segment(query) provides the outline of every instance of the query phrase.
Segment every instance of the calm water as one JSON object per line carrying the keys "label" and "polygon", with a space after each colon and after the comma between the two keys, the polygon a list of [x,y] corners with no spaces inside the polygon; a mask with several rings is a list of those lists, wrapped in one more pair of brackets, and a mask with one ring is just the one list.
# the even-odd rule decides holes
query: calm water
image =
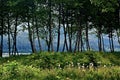
{"label": "calm water", "polygon": [[[9,54],[7,53],[3,53],[2,57],[9,57]],[[18,53],[18,55],[28,55],[32,53],[30,53]]]}

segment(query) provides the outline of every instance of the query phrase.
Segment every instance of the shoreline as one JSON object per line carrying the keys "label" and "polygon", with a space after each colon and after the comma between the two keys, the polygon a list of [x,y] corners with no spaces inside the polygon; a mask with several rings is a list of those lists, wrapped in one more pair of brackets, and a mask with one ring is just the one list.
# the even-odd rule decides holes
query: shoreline
{"label": "shoreline", "polygon": [[[9,54],[8,53],[4,53],[3,52],[2,57],[9,57]],[[30,53],[19,53],[16,55],[28,55],[32,53]]]}

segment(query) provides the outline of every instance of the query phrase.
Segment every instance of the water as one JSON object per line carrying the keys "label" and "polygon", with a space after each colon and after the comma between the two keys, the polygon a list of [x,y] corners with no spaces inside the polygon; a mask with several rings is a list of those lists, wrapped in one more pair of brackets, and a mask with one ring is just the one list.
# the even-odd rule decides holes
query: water
{"label": "water", "polygon": [[[19,53],[16,55],[30,55],[32,53]],[[8,53],[4,53],[3,52],[2,57],[9,57],[9,54]]]}
{"label": "water", "polygon": [[[28,32],[24,32],[20,31],[17,35],[17,46],[18,52],[23,53],[21,54],[27,53],[31,53],[32,52],[28,36]],[[91,50],[98,51],[99,50],[98,47],[98,37],[97,39],[96,34],[90,34],[95,31],[94,30],[89,31],[90,35],[89,33],[89,39]],[[104,39],[105,51],[110,51],[110,48],[108,35],[105,35],[104,33],[103,37]],[[3,51],[4,53],[8,53],[9,49],[8,51],[8,37],[6,36],[4,36],[3,47]],[[61,27],[61,33],[60,38],[61,36],[60,43],[60,47],[59,51],[62,51],[64,43],[64,37],[63,30]],[[117,40],[117,37],[114,37],[114,45],[115,51],[120,51],[120,45]],[[48,48],[46,43],[45,40],[41,39],[42,50],[45,51],[47,51],[47,47]],[[57,38],[56,36],[53,40],[53,43],[54,51],[58,50],[57,49]],[[35,46],[37,51],[39,52],[39,47],[37,39],[35,39]],[[75,42],[74,41],[76,40],[73,39],[72,49],[74,49]],[[84,41],[83,39],[84,47],[86,46]],[[11,46],[12,48],[12,44],[11,42]],[[68,45],[69,47],[69,44]]]}

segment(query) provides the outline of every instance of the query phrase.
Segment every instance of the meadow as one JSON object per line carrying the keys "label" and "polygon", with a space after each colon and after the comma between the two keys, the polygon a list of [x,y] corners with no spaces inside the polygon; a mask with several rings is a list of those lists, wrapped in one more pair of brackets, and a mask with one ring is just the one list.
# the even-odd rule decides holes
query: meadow
{"label": "meadow", "polygon": [[120,53],[118,52],[110,53],[96,52],[90,51],[92,52],[81,52],[75,53],[63,52],[64,53],[58,52],[40,52],[35,54],[27,55],[9,56],[11,57],[0,58],[0,80],[120,80]]}

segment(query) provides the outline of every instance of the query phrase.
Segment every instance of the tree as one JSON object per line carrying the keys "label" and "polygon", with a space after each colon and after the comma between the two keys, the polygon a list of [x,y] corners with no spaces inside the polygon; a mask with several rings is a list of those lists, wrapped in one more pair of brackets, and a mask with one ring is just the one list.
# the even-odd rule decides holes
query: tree
{"label": "tree", "polygon": [[1,35],[0,40],[1,38],[0,45],[0,57],[2,57],[3,49],[3,36],[6,32],[6,31],[5,27],[6,29],[5,23],[6,9],[6,5],[7,7],[6,2],[8,1],[4,0],[0,0],[0,4],[1,2],[0,6],[1,10],[0,8],[0,37]]}

